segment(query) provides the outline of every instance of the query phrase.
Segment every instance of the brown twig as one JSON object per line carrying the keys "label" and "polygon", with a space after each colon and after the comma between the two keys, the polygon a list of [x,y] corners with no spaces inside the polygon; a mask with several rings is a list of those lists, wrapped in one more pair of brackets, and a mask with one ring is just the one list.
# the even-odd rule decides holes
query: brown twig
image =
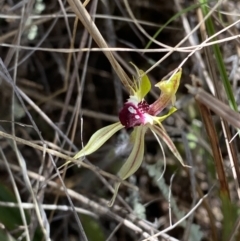
{"label": "brown twig", "polygon": [[199,107],[204,124],[205,127],[209,138],[213,153],[213,157],[217,172],[220,185],[220,191],[223,195],[227,195],[230,201],[230,194],[226,176],[225,177],[225,173],[223,165],[223,160],[219,143],[216,132],[215,127],[213,123],[210,111],[205,105],[199,102],[197,102]]}
{"label": "brown twig", "polygon": [[[108,46],[98,29],[95,24],[92,20],[89,14],[81,2],[82,1],[74,0],[68,0],[69,4],[80,20],[84,26],[89,32],[92,37],[101,49],[102,48],[108,48]],[[112,53],[108,51],[103,50],[103,52],[106,56],[111,64],[113,68],[119,77],[126,89],[131,93],[131,81],[125,72],[116,60]]]}
{"label": "brown twig", "polygon": [[189,85],[186,85],[187,89],[188,89],[189,93],[193,94],[196,100],[202,104],[206,106],[210,109],[216,114],[225,120],[230,124],[237,129],[240,129],[240,114],[234,111],[227,105],[220,101],[215,97],[209,94],[201,88],[196,88]]}

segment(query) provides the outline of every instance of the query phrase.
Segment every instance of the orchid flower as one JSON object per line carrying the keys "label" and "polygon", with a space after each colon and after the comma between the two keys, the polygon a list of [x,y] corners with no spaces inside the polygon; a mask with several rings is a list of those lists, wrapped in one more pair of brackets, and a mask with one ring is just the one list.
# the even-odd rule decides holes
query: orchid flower
{"label": "orchid flower", "polygon": [[[160,97],[153,103],[149,105],[144,98],[147,95],[151,88],[151,84],[146,74],[135,66],[137,74],[137,78],[134,78],[133,85],[130,87],[131,91],[129,98],[119,113],[119,122],[107,126],[95,132],[90,139],[86,146],[73,157],[75,159],[79,159],[91,154],[97,150],[111,137],[118,131],[124,128],[133,128],[130,139],[133,144],[132,150],[128,158],[119,171],[118,175],[122,181],[126,179],[137,171],[143,161],[144,151],[144,138],[148,129],[150,129],[156,137],[160,137],[166,144],[175,156],[184,167],[183,161],[179,153],[171,139],[168,135],[161,123],[165,119],[177,110],[174,106],[176,97],[174,97],[179,86],[181,75],[181,69],[168,80],[163,80],[156,84],[155,86],[159,88],[161,91]],[[115,189],[113,197],[109,203],[109,206],[112,206],[116,197],[120,185],[120,181],[115,184]],[[161,111],[169,105],[170,103],[172,106],[168,113],[163,116],[157,116]]]}

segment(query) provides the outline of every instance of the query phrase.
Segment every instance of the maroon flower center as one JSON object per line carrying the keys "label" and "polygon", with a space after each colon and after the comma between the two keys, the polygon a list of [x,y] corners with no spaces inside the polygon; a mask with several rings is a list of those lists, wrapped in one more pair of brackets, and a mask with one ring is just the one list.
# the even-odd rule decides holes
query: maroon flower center
{"label": "maroon flower center", "polygon": [[126,128],[130,128],[136,126],[138,126],[142,124],[145,124],[145,118],[144,114],[148,112],[149,108],[149,106],[147,102],[146,101],[142,101],[138,103],[137,106],[130,102],[125,103],[122,109],[120,110],[119,115],[119,119],[122,125],[126,127]]}

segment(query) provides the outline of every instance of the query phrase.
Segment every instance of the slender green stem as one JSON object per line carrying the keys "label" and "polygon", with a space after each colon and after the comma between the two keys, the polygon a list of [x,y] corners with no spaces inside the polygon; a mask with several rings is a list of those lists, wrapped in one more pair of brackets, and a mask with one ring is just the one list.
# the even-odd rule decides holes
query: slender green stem
{"label": "slender green stem", "polygon": [[[163,29],[167,27],[170,23],[177,19],[177,18],[183,14],[188,12],[199,7],[201,5],[199,4],[196,4],[192,5],[184,9],[177,13],[172,17],[164,24],[163,24],[161,28],[159,28],[152,38],[155,39],[156,39],[158,35],[162,32]],[[152,43],[154,41],[150,40],[147,44],[145,48],[148,49]]]}

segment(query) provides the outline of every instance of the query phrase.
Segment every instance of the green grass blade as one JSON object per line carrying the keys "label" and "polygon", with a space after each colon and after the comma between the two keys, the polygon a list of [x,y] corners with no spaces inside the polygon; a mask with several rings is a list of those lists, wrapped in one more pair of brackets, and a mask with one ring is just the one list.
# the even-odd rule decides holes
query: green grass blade
{"label": "green grass blade", "polygon": [[[213,50],[216,60],[218,69],[227,95],[229,103],[230,106],[233,110],[238,111],[237,103],[236,103],[228,77],[223,59],[220,49],[219,45],[217,44],[213,44],[215,45],[212,45]],[[212,19],[210,16],[205,22],[207,31],[209,36],[211,36],[215,34],[215,30]],[[202,11],[205,17],[208,14],[209,10],[207,5],[208,1],[209,0],[200,0],[201,6]],[[213,41],[217,39],[215,38],[214,38]]]}
{"label": "green grass blade", "polygon": [[[196,4],[192,5],[182,10],[169,19],[161,28],[159,28],[152,38],[155,39],[156,39],[158,35],[162,32],[162,30],[172,22],[177,19],[177,18],[183,14],[188,12],[199,7],[201,5],[199,4]],[[150,40],[147,44],[145,48],[146,49],[148,49],[152,43],[152,40]]]}

